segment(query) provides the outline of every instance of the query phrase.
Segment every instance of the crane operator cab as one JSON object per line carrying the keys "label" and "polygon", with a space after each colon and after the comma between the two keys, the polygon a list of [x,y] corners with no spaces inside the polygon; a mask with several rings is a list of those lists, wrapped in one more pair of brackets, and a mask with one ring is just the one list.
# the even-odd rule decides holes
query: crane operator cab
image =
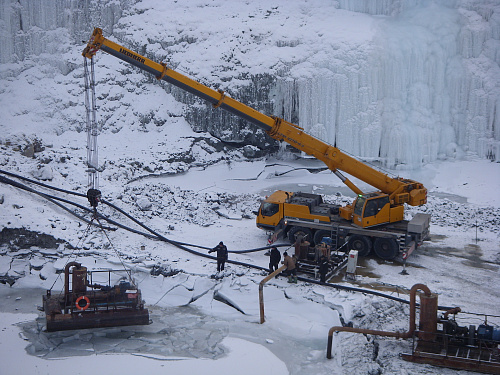
{"label": "crane operator cab", "polygon": [[259,228],[266,230],[274,230],[278,225],[284,216],[284,204],[292,193],[281,191],[277,191],[262,201],[259,209],[257,213],[256,223]]}
{"label": "crane operator cab", "polygon": [[360,194],[353,203],[352,216],[352,220],[353,224],[363,228],[386,223],[390,223],[403,220],[404,212],[404,208],[402,205],[394,207],[391,207],[389,195],[381,192],[375,192],[362,195]]}

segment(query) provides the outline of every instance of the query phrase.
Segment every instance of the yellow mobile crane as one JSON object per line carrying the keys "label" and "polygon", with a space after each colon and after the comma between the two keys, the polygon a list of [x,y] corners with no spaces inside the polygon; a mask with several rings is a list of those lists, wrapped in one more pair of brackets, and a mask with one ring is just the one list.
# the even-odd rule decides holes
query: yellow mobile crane
{"label": "yellow mobile crane", "polygon": [[[152,74],[159,80],[164,80],[211,103],[214,108],[222,108],[260,127],[273,139],[286,142],[296,148],[320,160],[358,196],[352,204],[342,207],[324,203],[320,195],[277,191],[263,201],[257,216],[257,227],[268,230],[278,229],[293,242],[298,235],[307,236],[310,242],[320,242],[323,237],[331,237],[336,248],[348,241],[351,249],[357,249],[360,256],[367,255],[374,248],[377,255],[384,259],[393,259],[401,252],[408,254],[428,236],[430,217],[425,214],[418,214],[409,222],[404,220],[404,204],[415,206],[425,204],[427,199],[427,189],[420,183],[409,179],[393,178],[355,159],[338,149],[304,132],[303,128],[277,117],[266,115],[228,96],[221,90],[217,91],[195,81],[167,67],[166,63],[158,63],[105,38],[100,28],[95,28],[91,37],[82,54],[85,58],[92,59],[96,52],[101,50]],[[366,195],[346,177],[340,171],[349,174],[380,190]]]}

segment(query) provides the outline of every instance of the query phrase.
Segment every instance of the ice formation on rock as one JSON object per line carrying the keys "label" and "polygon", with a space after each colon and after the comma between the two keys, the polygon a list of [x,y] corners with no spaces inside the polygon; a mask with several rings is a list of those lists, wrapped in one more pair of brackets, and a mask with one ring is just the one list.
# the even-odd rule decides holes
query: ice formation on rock
{"label": "ice formation on rock", "polygon": [[[500,161],[500,4],[494,1],[380,0],[343,0],[333,3],[321,0],[285,4],[279,1],[236,2],[227,0],[214,3],[203,1],[185,3],[151,0],[87,1],[67,0],[0,0],[0,61],[3,65],[1,75],[10,81],[8,88],[0,93],[2,100],[11,93],[19,73],[35,65],[50,79],[57,73],[78,75],[79,65],[66,56],[74,54],[96,25],[102,27],[106,35],[157,60],[165,60],[176,69],[212,87],[221,88],[241,101],[266,113],[282,116],[349,153],[393,167],[414,168],[438,159],[459,158],[469,152]],[[269,140],[250,125],[229,115],[215,111],[176,89],[166,88],[178,100],[187,104],[187,119],[196,131],[209,131],[223,140],[269,148]],[[29,109],[21,109],[6,116],[0,127],[11,133],[12,117],[25,116]],[[58,104],[65,108],[79,102],[80,90],[72,90],[65,102]],[[129,121],[138,124],[148,114],[135,107]],[[103,116],[105,130],[112,131],[114,116]],[[61,121],[79,122],[75,112],[61,117]],[[126,77],[140,87],[144,81],[131,75]],[[103,107],[115,97],[101,97]],[[41,116],[53,117],[55,111],[42,111]],[[64,131],[62,124],[54,132]],[[54,82],[55,86],[70,83]]]}

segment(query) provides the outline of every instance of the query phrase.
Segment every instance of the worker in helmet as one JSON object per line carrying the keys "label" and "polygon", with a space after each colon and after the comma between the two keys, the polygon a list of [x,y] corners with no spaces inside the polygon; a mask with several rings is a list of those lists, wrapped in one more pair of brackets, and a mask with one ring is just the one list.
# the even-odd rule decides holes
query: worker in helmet
{"label": "worker in helmet", "polygon": [[217,252],[217,272],[223,271],[224,269],[225,263],[228,258],[228,252],[227,247],[223,244],[222,240],[218,245],[208,252],[208,253]]}

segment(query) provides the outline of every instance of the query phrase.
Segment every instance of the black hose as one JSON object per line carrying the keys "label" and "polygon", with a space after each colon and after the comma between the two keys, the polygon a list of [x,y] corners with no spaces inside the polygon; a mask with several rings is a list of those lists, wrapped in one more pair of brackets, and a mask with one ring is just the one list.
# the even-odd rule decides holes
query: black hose
{"label": "black hose", "polygon": [[[53,197],[37,191],[29,187],[7,178],[0,175],[0,182],[2,182],[18,188],[38,195],[44,198],[81,220],[91,225],[98,226],[98,224],[94,223],[80,215],[72,211],[63,205],[57,202],[56,200],[62,200],[61,198]],[[104,229],[110,230],[114,230],[113,228],[105,227]]]}
{"label": "black hose", "polygon": [[[168,239],[159,234],[155,231],[136,219],[120,208],[113,204],[107,201],[102,199],[101,203],[105,204],[121,213],[128,218],[137,224],[156,236],[160,239],[164,241],[172,244],[176,246],[179,245],[183,246],[187,246],[201,248],[207,250],[212,250],[212,248],[177,241]],[[255,252],[263,250],[272,248],[274,246],[278,247],[291,246],[286,244],[282,244],[278,245],[272,245],[258,248],[254,249],[244,250],[239,250],[227,251],[230,253],[246,253]]]}
{"label": "black hose", "polygon": [[[155,238],[173,245],[192,254],[203,257],[215,260],[216,257],[187,248],[186,246],[196,247],[206,249],[211,249],[211,248],[174,241],[167,238],[148,227],[112,203],[102,200],[101,202],[118,211],[151,233],[152,235],[138,231],[134,229],[118,223],[102,215],[99,216],[105,220],[126,230],[151,238]],[[76,203],[60,198],[41,193],[25,185],[7,178],[0,176],[0,181],[13,186],[36,194],[48,200],[78,218],[90,224],[88,220],[77,214],[55,200],[60,200],[65,202],[90,211],[91,210]],[[352,292],[356,292],[373,295],[388,299],[401,303],[410,304],[407,300],[389,295],[384,294],[380,292],[342,285],[337,284],[325,283],[317,280],[299,277],[297,279],[304,282]],[[54,190],[83,197],[87,195],[71,192],[22,177],[6,171],[0,170],[1,173],[27,181]],[[243,262],[232,260],[227,260],[228,263],[242,266],[268,272],[267,268]],[[234,253],[247,253],[272,248],[274,245],[248,250],[230,251]],[[447,306],[438,306],[439,310],[446,311],[452,308]],[[285,244],[275,245],[277,247],[290,246]]]}
{"label": "black hose", "polygon": [[[194,250],[184,247],[189,246],[211,250],[212,248],[170,240],[145,225],[112,203],[102,200],[103,203],[118,211],[145,229],[152,233],[151,235],[126,226],[115,221],[103,215],[98,213],[98,217],[102,218],[108,222],[128,231],[154,239],[158,239],[171,244],[191,253],[199,256],[203,256],[212,259],[216,259],[216,257],[194,251]],[[65,210],[77,218],[87,223],[95,226],[99,226],[98,224],[88,220],[87,219],[55,201],[58,200],[73,205],[89,212],[93,212],[91,209],[74,202],[58,197],[42,193],[25,185],[2,176],[0,176],[0,182],[2,182],[18,188],[38,195],[46,199]],[[52,189],[50,185],[45,184],[23,177],[19,176],[20,179],[31,182],[49,189]],[[272,246],[249,250],[235,251],[230,252],[242,252],[242,253],[258,251],[271,247]],[[0,172],[14,177],[19,177],[12,173],[3,171],[0,170]],[[73,193],[63,189],[57,188],[53,188],[55,190],[66,193]],[[103,229],[110,230],[115,230],[115,228],[103,227]],[[82,197],[87,197],[83,194],[75,194]],[[276,245],[279,246],[286,246],[284,245]],[[234,263],[239,264],[240,262]]]}
{"label": "black hose", "polygon": [[[87,198],[86,194],[78,193],[56,187],[6,171],[0,169],[0,173],[26,181],[46,188],[65,193]],[[93,211],[86,207],[70,201],[57,197],[44,194],[17,182],[6,178],[3,182],[28,191],[32,192],[41,196],[47,197],[65,202],[76,206],[89,212]],[[155,235],[151,237],[157,237],[161,236],[115,205],[103,199],[102,198],[101,203],[105,204],[121,213],[134,222]],[[242,250],[230,250],[229,253],[250,253],[272,248],[273,247],[288,247],[291,245],[283,244],[278,244],[254,249]],[[124,226],[100,214],[97,215],[102,218],[111,223],[129,231],[146,236],[150,236],[147,234]],[[213,248],[171,240],[164,238],[162,240],[170,243],[174,245],[182,245],[210,250]],[[86,219],[64,207],[64,209],[79,219],[89,223]],[[113,228],[104,228],[108,230]]]}
{"label": "black hose", "polygon": [[0,170],[0,173],[26,181],[49,189],[74,195],[84,197],[86,198],[86,194],[73,192],[42,183],[38,181],[27,178],[13,173],[2,170]]}

